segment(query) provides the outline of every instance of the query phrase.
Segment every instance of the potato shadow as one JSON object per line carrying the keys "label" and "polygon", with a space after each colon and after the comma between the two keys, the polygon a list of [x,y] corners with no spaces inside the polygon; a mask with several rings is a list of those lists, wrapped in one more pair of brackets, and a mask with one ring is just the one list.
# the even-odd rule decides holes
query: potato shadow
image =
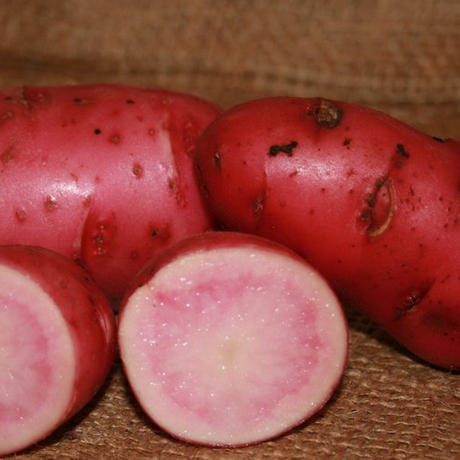
{"label": "potato shadow", "polygon": [[[424,360],[413,353],[394,339],[393,337],[374,322],[362,314],[351,307],[345,305],[344,308],[347,319],[350,332],[353,331],[374,340],[381,346],[390,350],[396,354],[398,354],[419,365],[432,369],[436,371],[451,374],[460,374],[460,371],[455,371],[443,368],[430,363]],[[350,349],[352,346],[351,340],[353,340],[352,334],[350,334]]]}

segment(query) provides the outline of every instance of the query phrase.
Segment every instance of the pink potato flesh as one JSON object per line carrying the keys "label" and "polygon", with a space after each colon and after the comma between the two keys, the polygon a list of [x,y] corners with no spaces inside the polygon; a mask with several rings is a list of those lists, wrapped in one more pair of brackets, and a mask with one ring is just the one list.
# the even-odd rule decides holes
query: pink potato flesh
{"label": "pink potato flesh", "polygon": [[276,97],[247,102],[232,108],[216,119],[203,133],[197,146],[195,158],[212,215],[228,230],[252,233],[274,240],[295,250],[317,269],[332,285],[344,303],[364,313],[417,356],[434,365],[460,371],[460,145],[456,140],[434,138],[380,112],[353,104],[319,98]]}
{"label": "pink potato flesh", "polygon": [[211,226],[210,217],[204,208],[194,173],[191,155],[198,137],[219,112],[218,108],[208,102],[192,96],[173,92],[135,88],[121,85],[86,85],[62,87],[24,87],[0,92],[0,189],[9,191],[0,196],[0,244],[20,244],[46,247],[82,263],[110,298],[120,298],[131,278],[147,260],[172,243],[187,236],[208,230]]}
{"label": "pink potato flesh", "polygon": [[41,440],[63,423],[90,400],[105,380],[114,358],[115,350],[115,321],[109,303],[83,270],[73,262],[56,253],[44,249],[21,246],[5,246],[0,248],[0,457],[23,449]]}
{"label": "pink potato flesh", "polygon": [[302,423],[326,403],[343,374],[347,356],[348,336],[343,312],[333,292],[321,276],[301,259],[281,246],[253,236],[215,232],[186,240],[154,267],[145,270],[140,286],[127,297],[121,312],[119,326],[119,347],[126,375],[139,402],[146,412],[156,423],[173,436],[192,443],[220,446],[235,446],[253,444],[275,437]]}

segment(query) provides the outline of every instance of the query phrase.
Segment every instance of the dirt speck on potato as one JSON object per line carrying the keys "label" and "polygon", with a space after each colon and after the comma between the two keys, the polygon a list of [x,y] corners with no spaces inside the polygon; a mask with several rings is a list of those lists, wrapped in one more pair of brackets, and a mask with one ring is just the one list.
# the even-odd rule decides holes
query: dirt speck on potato
{"label": "dirt speck on potato", "polygon": [[44,202],[44,206],[47,211],[54,211],[57,207],[57,199],[53,196],[49,195],[45,198]]}
{"label": "dirt speck on potato", "polygon": [[351,141],[351,139],[349,138],[345,138],[342,145],[348,149],[350,149]]}
{"label": "dirt speck on potato", "polygon": [[15,212],[15,216],[17,221],[22,223],[23,222],[26,220],[27,214],[26,210],[23,208],[17,208]]}
{"label": "dirt speck on potato", "polygon": [[73,100],[74,103],[78,105],[85,106],[86,106],[90,105],[94,103],[94,100],[87,98],[83,97],[75,97]]}
{"label": "dirt speck on potato", "polygon": [[316,108],[314,112],[314,117],[317,124],[321,127],[329,129],[332,129],[339,125],[342,119],[343,115],[343,110],[338,106],[329,101],[325,100],[320,100],[319,104]]}
{"label": "dirt speck on potato", "polygon": [[426,296],[430,290],[435,280],[431,280],[423,284],[417,289],[415,289],[408,294],[403,300],[402,305],[396,308],[396,312],[394,318],[397,320],[401,319],[405,315],[416,307]]}
{"label": "dirt speck on potato", "polygon": [[138,179],[142,178],[143,174],[144,174],[143,167],[138,163],[137,163],[133,165],[132,170],[133,175]]}
{"label": "dirt speck on potato", "polygon": [[280,153],[283,153],[290,157],[293,156],[293,151],[297,146],[298,148],[298,142],[296,141],[291,141],[290,143],[284,144],[279,144],[281,145],[276,144],[271,146],[268,153],[268,156],[272,157],[276,156]]}
{"label": "dirt speck on potato", "polygon": [[161,240],[164,242],[170,239],[172,235],[171,234],[171,226],[170,223],[159,226],[149,226],[148,229],[148,233],[151,239],[156,239]]}

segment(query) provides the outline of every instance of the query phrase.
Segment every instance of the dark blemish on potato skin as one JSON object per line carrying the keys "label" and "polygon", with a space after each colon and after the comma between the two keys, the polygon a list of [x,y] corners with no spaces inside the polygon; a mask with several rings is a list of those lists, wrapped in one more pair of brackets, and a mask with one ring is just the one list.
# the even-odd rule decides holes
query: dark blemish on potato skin
{"label": "dark blemish on potato skin", "polygon": [[366,202],[369,208],[373,208],[375,204],[375,194],[373,193],[368,193],[365,198],[365,202]]}
{"label": "dark blemish on potato skin", "polygon": [[409,154],[406,150],[403,144],[397,144],[396,147],[396,152],[397,156],[395,160],[395,164],[396,168],[400,169],[404,166],[404,162],[410,158]]}
{"label": "dark blemish on potato skin", "polygon": [[94,103],[94,101],[88,98],[84,98],[76,97],[73,101],[74,103],[82,106],[86,106],[90,105]]}
{"label": "dark blemish on potato skin", "polygon": [[409,159],[410,155],[409,154],[405,149],[404,145],[399,143],[396,146],[396,150],[399,155],[405,159]]}
{"label": "dark blemish on potato skin", "polygon": [[126,104],[132,105],[130,104],[135,104],[135,100],[129,99],[126,100]]}
{"label": "dark blemish on potato skin", "polygon": [[371,216],[371,211],[370,209],[366,209],[360,213],[360,218],[362,221],[366,221],[370,220]]}
{"label": "dark blemish on potato skin", "polygon": [[439,137],[433,136],[432,135],[432,139],[437,142],[442,143],[446,142],[445,141],[445,139]]}
{"label": "dark blemish on potato skin", "polygon": [[148,227],[148,234],[150,238],[154,239],[158,239],[164,242],[170,239],[171,237],[171,226],[168,224],[161,226],[154,226],[152,225]]}
{"label": "dark blemish on potato skin", "polygon": [[26,220],[27,214],[24,208],[18,208],[20,209],[16,209],[15,214],[16,220],[22,223],[23,222]]}
{"label": "dark blemish on potato skin", "polygon": [[98,128],[94,130],[94,134],[96,135],[100,135],[102,133],[101,129]]}
{"label": "dark blemish on potato skin", "polygon": [[346,147],[348,149],[350,148],[351,140],[350,138],[345,138],[342,145]]}
{"label": "dark blemish on potato skin", "polygon": [[298,146],[298,142],[296,141],[291,141],[290,143],[286,144],[280,144],[282,145],[275,144],[270,147],[268,154],[268,156],[273,157],[279,154],[279,153],[283,153],[290,157],[293,156],[293,149],[294,149]]}
{"label": "dark blemish on potato skin", "polygon": [[50,211],[54,211],[57,207],[57,202],[56,198],[49,195],[45,198],[44,205],[46,210]]}
{"label": "dark blemish on potato skin", "polygon": [[425,298],[434,283],[434,279],[422,285],[419,289],[415,289],[408,294],[403,300],[402,306],[396,308],[394,319],[398,320],[405,316],[408,313]]}
{"label": "dark blemish on potato skin", "polygon": [[118,135],[113,135],[111,138],[111,142],[114,144],[119,144],[120,142],[120,136]]}
{"label": "dark blemish on potato skin", "polygon": [[138,179],[140,179],[143,175],[143,169],[141,165],[137,163],[133,165],[132,170],[133,175]]}
{"label": "dark blemish on potato skin", "polygon": [[338,106],[329,101],[325,100],[320,100],[318,105],[314,111],[314,117],[317,124],[321,127],[329,129],[332,129],[339,125],[343,117],[343,110]]}

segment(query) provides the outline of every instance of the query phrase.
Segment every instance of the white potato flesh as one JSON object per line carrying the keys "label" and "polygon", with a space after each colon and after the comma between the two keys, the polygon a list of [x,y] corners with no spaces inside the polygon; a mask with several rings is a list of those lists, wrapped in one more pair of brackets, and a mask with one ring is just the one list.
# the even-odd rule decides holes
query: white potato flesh
{"label": "white potato flesh", "polygon": [[45,437],[62,421],[71,403],[75,370],[75,355],[74,346],[66,323],[56,305],[40,286],[25,275],[6,266],[0,265],[0,455],[11,453],[24,448]]}
{"label": "white potato flesh", "polygon": [[274,437],[301,423],[323,406],[340,380],[347,359],[348,339],[347,327],[341,307],[335,295],[323,278],[306,264],[285,254],[257,247],[244,246],[199,251],[178,258],[158,271],[150,281],[141,287],[129,298],[122,315],[119,327],[120,351],[125,371],[134,392],[144,410],[158,425],[176,437],[194,443],[209,445],[233,446],[257,443]]}

